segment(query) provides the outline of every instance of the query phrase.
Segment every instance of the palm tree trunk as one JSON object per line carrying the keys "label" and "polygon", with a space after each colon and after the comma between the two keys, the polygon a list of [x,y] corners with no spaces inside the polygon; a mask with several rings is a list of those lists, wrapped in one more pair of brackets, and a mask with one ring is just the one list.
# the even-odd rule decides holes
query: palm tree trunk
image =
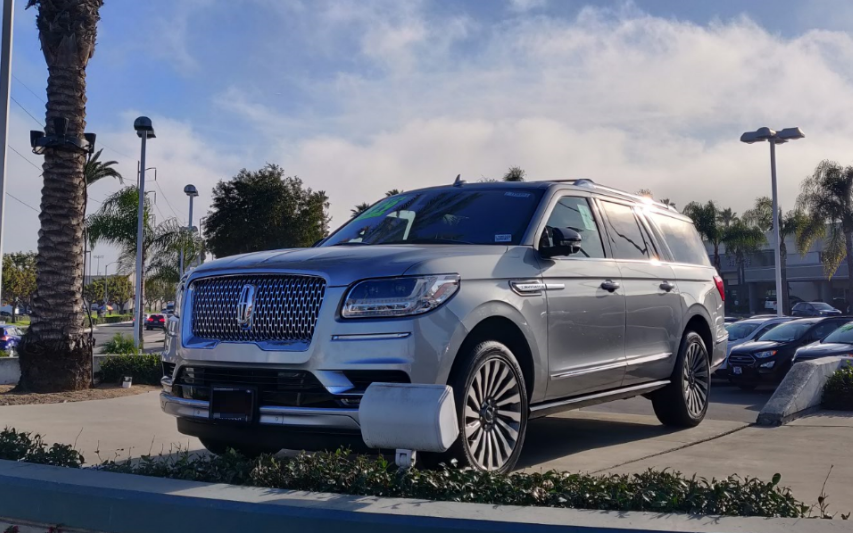
{"label": "palm tree trunk", "polygon": [[719,243],[715,242],[713,244],[713,258],[714,266],[716,269],[718,274],[721,274],[721,267],[719,251]]}
{"label": "palm tree trunk", "polygon": [[[92,342],[83,332],[83,239],[85,208],[85,181],[83,173],[85,153],[49,148],[45,152],[38,246],[37,271],[37,287],[32,304],[32,322],[19,347],[21,373],[20,388],[40,392],[83,389],[90,386],[92,371]],[[85,69],[54,65],[48,69],[46,135],[54,135],[54,118],[68,118],[67,135],[82,137],[85,127]]]}
{"label": "palm tree trunk", "polygon": [[781,296],[777,297],[777,306],[782,305],[781,309],[785,315],[790,314],[791,308],[787,278],[787,249],[784,240],[780,244],[780,265],[782,285],[782,292]]}
{"label": "palm tree trunk", "polygon": [[846,259],[848,275],[846,300],[848,309],[844,311],[853,310],[853,232],[845,232]]}

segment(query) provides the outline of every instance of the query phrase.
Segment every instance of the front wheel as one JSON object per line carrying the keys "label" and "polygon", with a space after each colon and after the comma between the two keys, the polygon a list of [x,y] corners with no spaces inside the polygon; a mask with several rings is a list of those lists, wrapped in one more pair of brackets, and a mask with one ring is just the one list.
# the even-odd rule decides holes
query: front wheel
{"label": "front wheel", "polygon": [[674,370],[669,385],[653,393],[652,401],[654,410],[660,422],[667,426],[683,428],[695,427],[704,419],[708,408],[710,389],[710,359],[703,340],[696,332],[688,331],[682,340]]}
{"label": "front wheel", "polygon": [[526,386],[521,369],[514,355],[503,343],[487,341],[477,345],[467,354],[464,362],[451,378],[457,411],[460,436],[448,452],[449,457],[456,459],[461,465],[480,470],[504,473],[512,470],[517,462],[523,446],[528,420],[528,400]]}

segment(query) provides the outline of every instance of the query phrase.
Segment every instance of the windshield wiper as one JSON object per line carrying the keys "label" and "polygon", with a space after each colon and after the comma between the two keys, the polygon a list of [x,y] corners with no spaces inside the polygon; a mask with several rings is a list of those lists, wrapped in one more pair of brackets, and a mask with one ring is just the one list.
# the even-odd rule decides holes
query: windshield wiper
{"label": "windshield wiper", "polygon": [[371,243],[360,241],[347,241],[345,242],[340,242],[333,245],[331,246],[340,246],[359,245],[371,245]]}
{"label": "windshield wiper", "polygon": [[415,238],[417,239],[412,239],[396,241],[391,241],[379,243],[377,244],[465,244],[472,245],[473,243],[466,241],[447,238]]}

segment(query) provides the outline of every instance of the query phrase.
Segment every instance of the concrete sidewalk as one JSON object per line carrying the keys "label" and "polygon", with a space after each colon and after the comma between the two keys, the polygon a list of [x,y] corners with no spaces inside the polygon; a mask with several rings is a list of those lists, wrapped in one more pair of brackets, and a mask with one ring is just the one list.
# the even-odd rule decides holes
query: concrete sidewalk
{"label": "concrete sidewalk", "polygon": [[[816,502],[830,467],[835,466],[826,487],[832,511],[841,512],[853,511],[853,463],[850,459],[849,447],[853,434],[853,414],[822,414],[798,420],[789,425],[776,428],[755,427],[739,422],[706,420],[696,428],[676,432],[664,427],[652,416],[579,411],[532,421],[519,467],[527,471],[559,470],[568,472],[619,473],[641,472],[649,468],[677,470],[685,474],[720,478],[734,474],[770,480],[776,472],[782,474],[782,485],[791,487],[796,497],[809,504]],[[193,451],[202,449],[199,440],[180,435],[176,430],[175,420],[160,411],[157,392],[122,398],[63,404],[0,407],[0,424],[20,430],[41,433],[47,442],[75,443],[90,465],[103,460],[186,449]]]}

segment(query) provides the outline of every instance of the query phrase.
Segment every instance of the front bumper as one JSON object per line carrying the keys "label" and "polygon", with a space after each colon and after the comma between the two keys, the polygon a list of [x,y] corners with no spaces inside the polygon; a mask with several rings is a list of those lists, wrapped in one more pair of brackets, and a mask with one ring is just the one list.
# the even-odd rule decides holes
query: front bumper
{"label": "front bumper", "polygon": [[[763,383],[777,383],[781,381],[787,373],[791,366],[791,361],[773,359],[769,361],[765,360],[761,360],[753,366],[746,366],[731,364],[726,371],[726,376],[732,383],[746,383],[750,384]],[[773,368],[763,368],[758,365],[765,364],[770,362],[774,362]],[[740,368],[740,374],[735,374],[735,368]]]}
{"label": "front bumper", "polygon": [[[260,406],[257,424],[252,425],[322,430],[327,431],[359,432],[358,409],[304,408],[298,407]],[[205,401],[181,398],[171,395],[164,391],[160,395],[161,409],[167,414],[180,418],[193,419],[199,421],[210,421],[209,408],[209,403]],[[247,426],[232,425],[221,425],[236,433],[240,431]]]}

